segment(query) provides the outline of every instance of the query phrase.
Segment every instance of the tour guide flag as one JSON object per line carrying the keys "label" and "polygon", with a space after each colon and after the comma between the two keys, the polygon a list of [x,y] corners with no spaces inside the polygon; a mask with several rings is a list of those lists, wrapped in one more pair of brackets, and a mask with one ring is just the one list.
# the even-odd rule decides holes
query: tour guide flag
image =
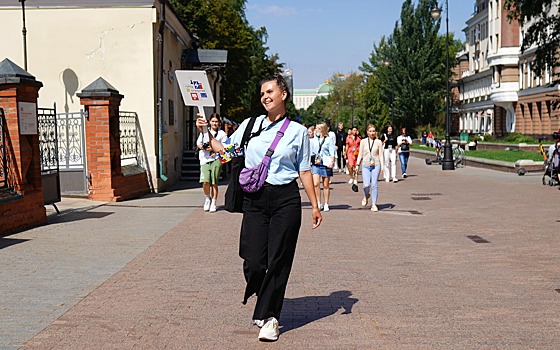
{"label": "tour guide flag", "polygon": [[202,107],[214,107],[215,103],[208,79],[206,71],[182,70],[176,70],[175,74],[178,83],[180,87],[184,102],[186,106],[194,106],[198,107],[198,112],[205,117],[204,108]]}

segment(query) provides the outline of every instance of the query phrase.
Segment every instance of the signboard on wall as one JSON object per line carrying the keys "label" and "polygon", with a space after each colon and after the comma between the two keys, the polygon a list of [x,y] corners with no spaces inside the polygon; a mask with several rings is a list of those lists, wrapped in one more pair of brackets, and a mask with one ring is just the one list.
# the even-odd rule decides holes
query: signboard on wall
{"label": "signboard on wall", "polygon": [[38,134],[38,126],[37,107],[36,103],[23,102],[19,102],[18,105],[19,129],[21,135],[34,135]]}

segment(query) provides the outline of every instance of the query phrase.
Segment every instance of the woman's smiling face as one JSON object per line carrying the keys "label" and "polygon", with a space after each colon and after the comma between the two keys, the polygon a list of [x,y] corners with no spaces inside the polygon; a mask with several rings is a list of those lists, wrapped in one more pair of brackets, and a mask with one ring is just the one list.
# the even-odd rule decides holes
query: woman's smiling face
{"label": "woman's smiling face", "polygon": [[274,111],[280,108],[284,108],[284,100],[286,97],[286,92],[283,92],[275,81],[268,81],[263,83],[261,87],[261,102],[264,107],[269,113]]}

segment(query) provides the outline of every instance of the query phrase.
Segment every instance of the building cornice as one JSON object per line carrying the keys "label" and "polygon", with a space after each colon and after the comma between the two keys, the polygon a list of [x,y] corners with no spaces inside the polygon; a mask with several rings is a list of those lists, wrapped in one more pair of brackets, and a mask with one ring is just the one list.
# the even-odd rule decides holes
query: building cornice
{"label": "building cornice", "polygon": [[[86,0],[82,1],[78,0],[25,0],[25,7],[30,9],[53,8],[78,8],[91,7],[95,8],[104,7],[153,7],[156,1],[152,0]],[[16,1],[12,1],[8,4],[0,4],[0,8],[16,8],[21,9],[21,4]]]}
{"label": "building cornice", "polygon": [[518,97],[522,97],[539,94],[548,93],[553,93],[559,91],[560,91],[560,84],[559,86],[558,84],[550,87],[539,87],[521,90],[518,93]]}
{"label": "building cornice", "polygon": [[517,66],[519,61],[520,49],[519,47],[509,47],[507,48],[500,48],[497,53],[492,55],[488,55],[487,58],[489,66],[507,65],[512,66]]}

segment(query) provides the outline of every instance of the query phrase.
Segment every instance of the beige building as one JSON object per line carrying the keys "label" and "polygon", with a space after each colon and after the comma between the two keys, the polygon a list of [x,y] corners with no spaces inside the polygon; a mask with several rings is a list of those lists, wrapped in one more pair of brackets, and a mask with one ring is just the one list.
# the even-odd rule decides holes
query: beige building
{"label": "beige building", "polygon": [[[467,41],[465,51],[469,67],[461,66],[458,84],[460,90],[459,131],[471,133],[502,135],[515,132],[536,136],[549,135],[560,128],[560,111],[552,110],[552,99],[550,95],[558,92],[558,85],[552,85],[553,73],[549,68],[543,76],[536,76],[531,69],[531,62],[535,52],[534,47],[521,54],[520,47],[524,33],[532,22],[525,22],[522,26],[516,21],[510,22],[503,7],[504,0],[477,0],[474,14],[467,22],[467,26],[464,30]],[[557,13],[558,7],[553,5],[552,13]]]}
{"label": "beige building", "polygon": [[[55,102],[59,113],[78,113],[82,108],[76,94],[101,76],[124,96],[121,105],[121,111],[137,112],[149,170],[155,192],[180,180],[183,150],[193,148],[195,132],[193,125],[191,108],[185,107],[173,72],[182,67],[197,69],[197,60],[188,62],[189,52],[195,40],[169,5],[164,6],[157,0],[98,0],[94,1],[68,0],[26,0],[25,5],[27,52],[27,71],[45,85],[39,92],[39,107],[52,107]],[[0,22],[3,28],[3,38],[0,47],[0,59],[7,58],[24,68],[22,29],[22,6],[17,0],[0,4]],[[209,68],[210,80],[219,80],[220,70]],[[214,91],[216,104],[220,108],[219,91]],[[219,84],[211,81],[213,87],[219,89]]]}
{"label": "beige building", "polygon": [[462,73],[460,81],[460,99],[461,103],[459,129],[463,132],[500,135],[515,131],[515,103],[517,102],[518,82],[519,41],[519,24],[515,22],[508,22],[507,13],[503,8],[503,0],[477,0],[474,14],[467,22],[467,26],[464,30],[466,37],[466,53],[468,60],[468,69]]}

